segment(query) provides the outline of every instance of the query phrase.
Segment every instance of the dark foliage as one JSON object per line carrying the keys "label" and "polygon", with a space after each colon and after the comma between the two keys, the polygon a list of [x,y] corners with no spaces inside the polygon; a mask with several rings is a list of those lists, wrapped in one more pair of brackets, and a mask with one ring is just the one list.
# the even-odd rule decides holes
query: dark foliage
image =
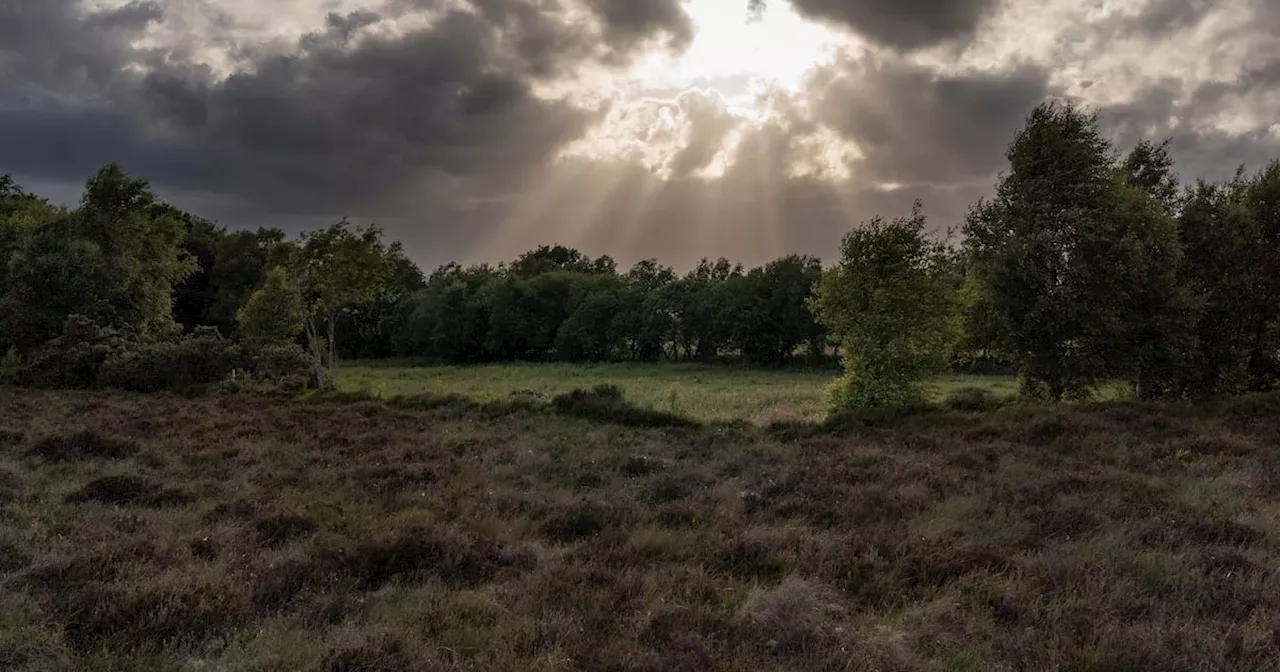
{"label": "dark foliage", "polygon": [[602,422],[643,427],[670,427],[691,426],[693,422],[680,416],[665,412],[638,407],[625,400],[622,390],[615,385],[601,384],[589,390],[579,389],[554,397],[551,402],[551,406],[557,413]]}
{"label": "dark foliage", "polygon": [[228,340],[208,330],[169,339],[157,339],[121,334],[110,328],[103,328],[84,318],[74,316],[69,319],[62,335],[42,346],[19,364],[14,375],[17,384],[47,388],[92,388],[103,387],[141,392],[184,391],[207,388],[237,373],[247,378],[305,387],[310,370],[309,359],[300,347],[292,343],[243,344]]}

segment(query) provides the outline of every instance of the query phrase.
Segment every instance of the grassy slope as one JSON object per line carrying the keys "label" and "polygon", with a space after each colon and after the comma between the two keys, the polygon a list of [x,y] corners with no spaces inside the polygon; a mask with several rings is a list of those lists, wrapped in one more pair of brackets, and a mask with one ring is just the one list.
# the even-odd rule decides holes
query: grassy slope
{"label": "grassy slope", "polygon": [[[625,390],[628,398],[640,406],[680,414],[704,421],[746,420],[763,426],[778,420],[820,420],[825,414],[825,389],[839,373],[835,370],[766,370],[714,365],[686,364],[507,364],[460,367],[421,367],[399,366],[394,363],[360,363],[344,367],[340,383],[345,390],[370,392],[382,396],[430,394],[457,394],[484,402],[511,400],[513,393],[528,393],[545,398],[602,383],[616,384]],[[1001,396],[1012,396],[1018,390],[1015,377],[983,376],[950,376],[938,379],[933,386],[938,397],[963,386],[982,386]]]}
{"label": "grassy slope", "polygon": [[1250,399],[1197,409],[1125,405],[916,417],[878,428],[847,423],[843,432],[798,425],[765,430],[626,428],[527,410],[480,409],[456,404],[418,411],[370,401],[322,404],[233,396],[188,400],[170,397],[0,390],[0,670],[391,670],[418,669],[573,670],[997,670],[1276,669],[1280,639],[1280,400]]}

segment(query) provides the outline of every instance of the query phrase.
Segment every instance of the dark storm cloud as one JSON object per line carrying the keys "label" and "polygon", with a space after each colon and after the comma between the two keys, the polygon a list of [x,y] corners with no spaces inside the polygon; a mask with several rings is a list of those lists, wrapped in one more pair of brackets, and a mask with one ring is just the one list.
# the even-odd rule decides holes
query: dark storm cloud
{"label": "dark storm cloud", "polygon": [[[1184,180],[1229,178],[1240,165],[1253,171],[1280,157],[1280,134],[1268,127],[1276,122],[1275,105],[1280,99],[1280,4],[1266,0],[1240,0],[1225,7],[1240,13],[1245,29],[1230,33],[1231,45],[1244,48],[1248,55],[1235,70],[1220,70],[1213,79],[1199,81],[1171,74],[1149,80],[1123,103],[1109,105],[1098,110],[1102,125],[1119,150],[1125,151],[1141,140],[1171,140],[1171,151]],[[1147,7],[1144,15],[1161,15],[1161,10],[1183,17],[1181,26],[1197,25],[1219,5],[1195,1],[1157,0]],[[1209,122],[1222,117],[1248,120],[1253,126],[1228,131]]]}
{"label": "dark storm cloud", "polygon": [[842,60],[816,74],[811,87],[817,118],[857,145],[863,154],[858,173],[882,182],[915,183],[963,182],[991,177],[1003,160],[1004,148],[1029,111],[1049,94],[1048,72],[1029,65],[1014,70],[944,75],[897,59],[887,60],[869,55],[858,60]]}
{"label": "dark storm cloud", "polygon": [[1194,87],[1172,77],[1153,82],[1127,102],[1099,110],[1100,123],[1119,150],[1126,151],[1141,140],[1171,141],[1171,153],[1184,180],[1191,181],[1202,178],[1213,180],[1229,179],[1240,165],[1249,170],[1255,170],[1280,157],[1280,137],[1266,126],[1272,119],[1264,115],[1265,122],[1255,128],[1233,133],[1203,125],[1202,120],[1224,110],[1236,107],[1240,93],[1259,90],[1276,91],[1280,86],[1280,79],[1265,87],[1245,83],[1246,76],[1233,83],[1212,83]]}
{"label": "dark storm cloud", "polygon": [[104,86],[122,78],[121,67],[132,59],[135,51],[130,43],[144,29],[163,15],[159,3],[134,1],[117,9],[82,15],[75,0],[7,0],[0,3],[0,102],[4,102],[5,94],[36,86],[55,87],[65,93],[77,93]]}
{"label": "dark storm cloud", "polygon": [[802,16],[849,29],[868,40],[894,49],[911,50],[954,41],[963,42],[974,36],[983,22],[1001,3],[997,0],[789,0]]}
{"label": "dark storm cloud", "polygon": [[693,39],[693,24],[681,5],[683,0],[586,0],[587,4],[602,20],[607,28],[605,38],[611,43],[631,47],[650,39],[654,34],[665,33],[668,47],[677,51],[683,50]]}
{"label": "dark storm cloud", "polygon": [[[566,143],[580,136],[600,112],[533,95],[534,83],[596,61],[622,64],[652,39],[679,46],[687,43],[691,30],[677,0],[664,0],[637,11],[628,3],[592,0],[600,24],[594,28],[557,21],[562,3],[545,0],[476,0],[474,12],[453,8],[428,27],[392,37],[357,33],[383,18],[374,10],[329,15],[323,30],[302,37],[292,51],[260,51],[251,67],[218,79],[207,68],[129,49],[141,30],[161,18],[159,4],[136,2],[110,13],[81,16],[69,0],[18,0],[18,8],[6,2],[3,18],[6,80],[40,87],[40,95],[0,99],[0,169],[45,178],[80,179],[95,166],[114,160],[162,185],[222,191],[259,202],[264,210],[330,212],[348,210],[376,213],[384,193],[402,188],[407,179],[436,172],[501,183],[547,163]],[[383,6],[383,11],[439,5],[420,1]],[[151,67],[145,75],[135,75],[125,67],[142,60]]]}

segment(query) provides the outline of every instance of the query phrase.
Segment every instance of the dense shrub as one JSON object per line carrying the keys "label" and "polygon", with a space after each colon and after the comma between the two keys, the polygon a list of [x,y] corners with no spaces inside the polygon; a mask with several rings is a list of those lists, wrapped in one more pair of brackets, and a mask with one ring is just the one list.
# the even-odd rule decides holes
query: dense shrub
{"label": "dense shrub", "polygon": [[139,392],[188,391],[209,386],[234,377],[281,386],[306,387],[309,371],[309,360],[302,348],[294,343],[241,344],[221,337],[213,330],[202,330],[187,336],[164,339],[129,337],[108,328],[102,328],[87,319],[74,317],[68,320],[63,335],[47,343],[25,358],[9,356],[5,360],[6,380],[20,385],[48,388],[86,388],[107,387]]}
{"label": "dense shrub", "polygon": [[284,384],[301,380],[300,384],[305,386],[310,378],[311,358],[301,346],[294,342],[278,342],[246,347],[240,367],[255,377],[277,384]]}
{"label": "dense shrub", "polygon": [[227,377],[242,361],[243,355],[240,347],[215,335],[199,335],[178,340],[135,345],[113,351],[103,363],[98,376],[98,385],[140,392],[155,392],[165,390],[184,390],[199,386],[216,383]]}
{"label": "dense shrub", "polygon": [[120,347],[122,340],[114,330],[101,328],[91,320],[75,314],[66,320],[62,334],[46,343],[18,361],[11,361],[5,366],[12,369],[12,382],[21,385],[49,388],[87,388],[96,386],[99,370],[114,348]]}

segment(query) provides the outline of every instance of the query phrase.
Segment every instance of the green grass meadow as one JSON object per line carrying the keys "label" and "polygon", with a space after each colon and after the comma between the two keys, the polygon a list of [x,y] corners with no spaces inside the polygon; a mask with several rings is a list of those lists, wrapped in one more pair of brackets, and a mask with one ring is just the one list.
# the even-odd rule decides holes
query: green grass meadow
{"label": "green grass meadow", "polygon": [[[758,425],[797,420],[821,421],[826,415],[825,394],[827,386],[840,374],[836,369],[790,369],[768,370],[704,364],[505,364],[466,366],[415,366],[400,362],[355,362],[342,367],[338,385],[345,392],[365,392],[384,398],[418,395],[458,395],[484,403],[522,398],[548,399],[556,395],[601,384],[612,384],[622,388],[628,401],[637,406],[671,413],[706,422],[744,420]],[[937,400],[957,388],[979,386],[1005,398],[1017,394],[1018,382],[1014,376],[951,376],[940,377],[931,384]]]}

